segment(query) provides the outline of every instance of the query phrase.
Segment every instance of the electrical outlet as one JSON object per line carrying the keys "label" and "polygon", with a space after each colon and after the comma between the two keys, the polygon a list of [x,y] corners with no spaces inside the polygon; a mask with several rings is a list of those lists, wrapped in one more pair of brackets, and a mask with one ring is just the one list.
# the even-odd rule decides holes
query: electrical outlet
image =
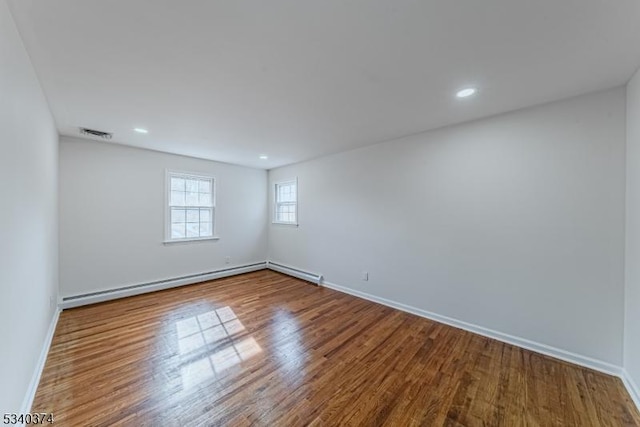
{"label": "electrical outlet", "polygon": [[229,256],[227,256],[223,259],[225,259],[225,264],[230,264],[231,260],[231,257]]}
{"label": "electrical outlet", "polygon": [[369,275],[368,277],[368,272],[366,271],[362,271],[361,274],[361,279],[364,281],[368,281]]}

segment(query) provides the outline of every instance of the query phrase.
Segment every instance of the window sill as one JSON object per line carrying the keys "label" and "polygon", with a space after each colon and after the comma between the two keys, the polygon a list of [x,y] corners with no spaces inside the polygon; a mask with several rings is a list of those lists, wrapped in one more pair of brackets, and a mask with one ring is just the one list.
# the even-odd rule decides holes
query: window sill
{"label": "window sill", "polygon": [[297,223],[279,222],[273,221],[272,223],[273,225],[284,226],[297,227],[300,225]]}
{"label": "window sill", "polygon": [[211,237],[189,238],[181,239],[165,240],[164,239],[163,244],[174,244],[187,243],[205,241],[215,240],[219,240],[221,238],[218,236],[211,236]]}

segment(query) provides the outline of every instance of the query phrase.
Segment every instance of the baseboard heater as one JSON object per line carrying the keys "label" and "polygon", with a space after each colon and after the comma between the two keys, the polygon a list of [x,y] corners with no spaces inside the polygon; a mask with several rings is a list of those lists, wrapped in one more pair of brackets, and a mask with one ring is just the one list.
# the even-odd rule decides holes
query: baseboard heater
{"label": "baseboard heater", "polygon": [[267,262],[255,263],[184,276],[133,285],[97,292],[65,297],[62,300],[59,308],[66,309],[131,296],[206,281],[261,270],[267,268]]}
{"label": "baseboard heater", "polygon": [[267,268],[278,272],[298,278],[319,285],[322,283],[323,276],[321,274],[317,274],[304,271],[299,269],[268,261],[267,264]]}

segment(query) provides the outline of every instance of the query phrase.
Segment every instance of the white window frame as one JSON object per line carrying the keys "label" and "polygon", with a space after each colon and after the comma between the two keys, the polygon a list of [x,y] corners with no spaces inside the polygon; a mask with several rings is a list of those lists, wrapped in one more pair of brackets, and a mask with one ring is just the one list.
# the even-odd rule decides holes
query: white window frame
{"label": "white window frame", "polygon": [[[299,224],[298,197],[298,181],[297,177],[293,177],[295,178],[274,182],[272,187],[273,195],[272,199],[273,203],[272,216],[272,224],[295,226],[297,227]],[[295,183],[295,221],[290,222],[277,220],[278,200],[277,201],[278,193],[278,187],[281,185],[290,184]]]}
{"label": "white window frame", "polygon": [[[204,173],[198,173],[167,169],[165,171],[165,222],[165,233],[164,244],[211,240],[217,240],[220,238],[216,234],[216,197],[217,193],[216,186],[216,180],[215,176]],[[198,237],[172,238],[171,235],[171,177],[178,176],[182,178],[203,179],[211,180],[212,199],[211,210],[212,219],[211,223],[212,231],[212,236]]]}

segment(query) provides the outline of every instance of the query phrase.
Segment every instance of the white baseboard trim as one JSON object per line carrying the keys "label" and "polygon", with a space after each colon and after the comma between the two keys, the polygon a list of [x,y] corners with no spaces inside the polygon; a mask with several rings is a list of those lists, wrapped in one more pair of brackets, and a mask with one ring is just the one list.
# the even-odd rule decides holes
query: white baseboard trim
{"label": "white baseboard trim", "polygon": [[86,305],[142,294],[197,283],[231,276],[265,269],[267,265],[266,261],[243,265],[180,277],[139,284],[87,294],[64,297],[60,305],[61,309],[66,309]]}
{"label": "white baseboard trim", "polygon": [[631,377],[624,368],[622,372],[621,378],[624,384],[632,399],[639,411],[640,411],[640,388]]}
{"label": "white baseboard trim", "polygon": [[22,414],[30,413],[33,402],[47,358],[51,344],[56,328],[61,310],[56,308],[48,329],[42,349],[26,393],[23,400],[20,412]]}
{"label": "white baseboard trim", "polygon": [[559,359],[568,362],[622,378],[622,368],[613,364],[546,345],[500,332],[459,320],[420,309],[370,294],[324,281],[323,286],[393,308],[480,335]]}
{"label": "white baseboard trim", "polygon": [[267,261],[267,268],[271,270],[275,271],[294,277],[313,283],[318,285],[322,283],[323,277],[322,275],[305,271],[301,269],[270,261]]}

